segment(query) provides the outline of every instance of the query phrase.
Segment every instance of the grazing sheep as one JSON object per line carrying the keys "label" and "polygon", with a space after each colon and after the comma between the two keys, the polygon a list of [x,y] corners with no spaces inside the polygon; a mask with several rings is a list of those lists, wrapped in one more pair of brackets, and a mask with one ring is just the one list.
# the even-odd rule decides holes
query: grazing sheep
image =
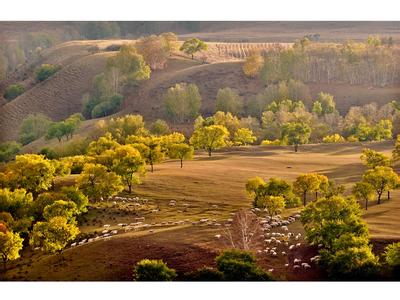
{"label": "grazing sheep", "polygon": [[318,248],[322,248],[323,246],[323,244],[318,244]]}
{"label": "grazing sheep", "polygon": [[[77,245],[76,241],[75,243],[73,243],[72,242],[71,247],[75,247]],[[33,249],[36,250],[36,249],[37,248]]]}
{"label": "grazing sheep", "polygon": [[286,256],[286,252],[282,251],[281,254],[284,256]]}
{"label": "grazing sheep", "polygon": [[294,264],[293,269],[299,269],[301,267],[299,265],[295,265]]}
{"label": "grazing sheep", "polygon": [[318,255],[310,258],[310,262],[318,262],[320,260],[320,256]]}
{"label": "grazing sheep", "polygon": [[295,245],[290,245],[289,248],[289,250],[293,250],[295,247]]}
{"label": "grazing sheep", "polygon": [[289,267],[289,264],[286,264],[283,266],[288,267]]}
{"label": "grazing sheep", "polygon": [[279,240],[275,240],[276,244],[280,245],[281,243],[281,241]]}
{"label": "grazing sheep", "polygon": [[112,230],[111,233],[112,234],[114,235],[118,233],[118,231],[116,230]]}
{"label": "grazing sheep", "polygon": [[301,245],[301,243],[297,243],[296,246],[296,248],[299,248]]}
{"label": "grazing sheep", "polygon": [[214,237],[218,239],[221,238],[221,234],[216,234]]}
{"label": "grazing sheep", "polygon": [[265,242],[269,244],[273,241],[271,239],[269,239],[265,240]]}
{"label": "grazing sheep", "polygon": [[257,253],[261,254],[262,252],[262,250],[257,250]]}
{"label": "grazing sheep", "polygon": [[311,266],[307,263],[302,263],[301,266],[305,269],[311,268]]}
{"label": "grazing sheep", "polygon": [[103,230],[102,233],[104,234],[109,232],[109,230]]}
{"label": "grazing sheep", "polygon": [[275,269],[270,268],[272,269],[268,269],[268,272],[272,273],[274,270]]}
{"label": "grazing sheep", "polygon": [[103,227],[107,228],[111,226],[110,224],[107,224],[103,225]]}
{"label": "grazing sheep", "polygon": [[285,231],[287,231],[285,232],[289,231],[288,227],[286,226],[282,226],[281,228]]}
{"label": "grazing sheep", "polygon": [[289,246],[289,243],[287,242],[285,242],[285,246]]}
{"label": "grazing sheep", "polygon": [[301,263],[302,260],[301,259],[295,258],[293,261],[294,264]]}

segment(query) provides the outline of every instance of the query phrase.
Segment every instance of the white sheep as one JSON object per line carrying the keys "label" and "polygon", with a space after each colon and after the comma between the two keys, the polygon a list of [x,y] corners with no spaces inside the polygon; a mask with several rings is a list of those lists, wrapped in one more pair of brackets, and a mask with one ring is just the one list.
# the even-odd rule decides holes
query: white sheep
{"label": "white sheep", "polygon": [[218,239],[221,238],[221,234],[216,234],[214,237]]}
{"label": "white sheep", "polygon": [[293,269],[299,269],[301,267],[299,265],[295,265],[294,264]]}
{"label": "white sheep", "polygon": [[312,267],[307,263],[303,263],[301,264],[304,269],[308,269]]}
{"label": "white sheep", "polygon": [[295,258],[293,261],[294,264],[301,263],[302,260],[301,259]]}
{"label": "white sheep", "polygon": [[[76,243],[77,242],[73,243],[72,242],[71,247],[74,247],[78,244]],[[35,247],[35,249],[36,249],[36,248]]]}
{"label": "white sheep", "polygon": [[105,224],[104,226],[103,224],[103,227],[108,228],[112,225],[109,224]]}
{"label": "white sheep", "polygon": [[269,269],[268,268],[268,272],[272,273],[274,270],[273,268]]}
{"label": "white sheep", "polygon": [[283,266],[288,267],[289,267],[289,264],[286,264]]}
{"label": "white sheep", "polygon": [[269,244],[273,241],[270,239],[266,239],[265,242]]}
{"label": "white sheep", "polygon": [[286,252],[282,251],[281,253],[284,257],[286,254]]}
{"label": "white sheep", "polygon": [[290,245],[289,248],[289,250],[293,250],[295,247],[295,245]]}
{"label": "white sheep", "polygon": [[301,243],[297,243],[296,246],[296,248],[299,248],[301,245]]}

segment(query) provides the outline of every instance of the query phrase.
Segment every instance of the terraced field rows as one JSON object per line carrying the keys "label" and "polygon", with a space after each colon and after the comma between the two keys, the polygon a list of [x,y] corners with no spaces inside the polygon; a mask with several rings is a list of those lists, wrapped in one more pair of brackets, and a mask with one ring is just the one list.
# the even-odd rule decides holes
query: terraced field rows
{"label": "terraced field rows", "polygon": [[51,78],[37,85],[19,97],[0,108],[0,141],[3,141],[17,138],[19,127],[22,121],[28,114],[42,112],[54,120],[60,120],[65,118],[73,113],[81,111],[82,104],[81,100],[83,94],[89,90],[92,78],[103,70],[105,66],[106,60],[112,53],[101,53],[99,54],[91,55],[78,59],[73,63],[64,67]]}

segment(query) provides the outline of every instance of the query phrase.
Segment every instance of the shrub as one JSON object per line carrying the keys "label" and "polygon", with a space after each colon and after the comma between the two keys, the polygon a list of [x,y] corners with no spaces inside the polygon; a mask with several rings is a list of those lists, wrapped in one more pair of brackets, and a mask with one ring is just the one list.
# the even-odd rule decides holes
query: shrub
{"label": "shrub", "polygon": [[121,48],[121,44],[112,44],[108,46],[107,46],[104,50],[108,52],[110,52],[119,51]]}
{"label": "shrub", "polygon": [[13,159],[18,152],[20,151],[21,147],[22,146],[18,143],[13,141],[12,142],[8,142],[1,144],[0,145],[0,162],[7,162]]}
{"label": "shrub", "polygon": [[218,270],[208,267],[204,267],[204,268],[196,270],[196,271],[189,273],[185,275],[186,279],[190,281],[223,281],[224,279],[224,274]]}
{"label": "shrub", "polygon": [[394,243],[386,247],[385,258],[385,259],[387,263],[394,271],[396,276],[400,276],[400,242],[396,243]]}
{"label": "shrub", "polygon": [[24,145],[28,144],[33,141],[41,137],[47,133],[48,128],[51,124],[51,120],[45,115],[38,113],[40,114],[31,114],[26,117],[22,122],[20,129],[19,136],[19,141]]}
{"label": "shrub", "polygon": [[332,134],[334,135],[325,136],[323,139],[323,143],[340,143],[345,142],[345,139],[339,134]]}
{"label": "shrub", "polygon": [[268,146],[277,145],[281,145],[281,141],[278,139],[272,141],[270,140],[263,140],[261,143],[262,146]]}
{"label": "shrub", "polygon": [[44,155],[47,159],[53,159],[57,158],[57,155],[55,151],[54,150],[47,147],[44,148],[43,147],[39,153],[40,154]]}
{"label": "shrub", "polygon": [[94,106],[91,112],[91,117],[94,118],[104,117],[112,114],[117,112],[123,100],[123,96],[121,95],[114,95],[108,100],[102,102]]}
{"label": "shrub", "polygon": [[4,94],[4,98],[9,101],[13,100],[14,99],[20,95],[24,93],[25,89],[24,88],[21,84],[14,84],[7,87]]}
{"label": "shrub", "polygon": [[174,269],[170,269],[162,260],[154,260],[144,259],[139,261],[136,266],[134,270],[134,280],[139,281],[171,281],[176,278],[176,273]]}
{"label": "shrub", "polygon": [[151,124],[150,128],[150,132],[153,134],[158,135],[165,135],[170,133],[170,129],[168,123],[163,120],[159,119],[157,120]]}
{"label": "shrub", "polygon": [[222,272],[224,275],[225,280],[232,281],[258,281],[271,280],[271,276],[256,265],[256,261],[254,256],[250,252],[242,251],[235,249],[227,250],[217,257],[216,259],[218,270]]}
{"label": "shrub", "polygon": [[35,74],[36,78],[37,81],[41,82],[47,79],[57,72],[60,68],[61,67],[49,64],[43,64],[42,66],[37,69]]}

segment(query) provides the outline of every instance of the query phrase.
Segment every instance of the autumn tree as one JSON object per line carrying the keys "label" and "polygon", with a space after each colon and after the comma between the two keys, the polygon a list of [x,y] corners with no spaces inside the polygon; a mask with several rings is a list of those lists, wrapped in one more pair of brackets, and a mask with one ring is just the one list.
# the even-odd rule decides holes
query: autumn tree
{"label": "autumn tree", "polygon": [[117,140],[120,143],[124,143],[126,138],[131,135],[139,136],[146,135],[147,131],[145,128],[145,123],[141,115],[135,115],[130,114],[120,117],[112,118],[107,122],[101,125],[103,131],[106,135],[109,132],[113,138]]}
{"label": "autumn tree", "polygon": [[306,144],[308,141],[311,133],[311,129],[309,125],[305,123],[294,122],[290,122],[283,125],[281,134],[283,139],[287,140],[288,145],[294,145],[295,152],[299,151],[298,150],[298,146],[302,144]]}
{"label": "autumn tree", "polygon": [[99,164],[95,164],[89,163],[84,166],[83,172],[78,176],[77,183],[79,187],[90,199],[94,200],[105,199],[114,195],[122,191],[124,187],[120,176],[113,172],[108,172],[106,167]]}
{"label": "autumn tree", "polygon": [[164,45],[170,56],[179,49],[179,45],[178,38],[175,33],[171,32],[165,32],[167,33],[163,33],[159,36],[163,39]]}
{"label": "autumn tree", "polygon": [[19,235],[18,233],[14,233],[10,231],[6,231],[8,232],[0,232],[0,255],[2,259],[3,263],[3,269],[5,273],[7,265],[7,261],[12,260],[14,260],[20,257],[19,253],[23,246],[23,240]]}
{"label": "autumn tree", "polygon": [[167,62],[168,57],[170,54],[168,46],[172,46],[172,41],[167,43],[167,40],[160,36],[152,35],[138,39],[135,44],[135,48],[137,49],[138,53],[142,55],[146,63],[150,66],[152,70],[160,69],[164,68]]}
{"label": "autumn tree", "polygon": [[122,145],[115,148],[113,156],[112,170],[121,177],[123,181],[128,187],[129,194],[131,193],[133,184],[140,184],[140,175],[143,175],[145,171],[145,162],[142,158],[140,152],[131,145]]}
{"label": "autumn tree", "polygon": [[234,136],[233,141],[235,145],[244,145],[251,144],[257,140],[255,139],[257,139],[253,133],[253,131],[247,128],[239,128],[234,134]]}
{"label": "autumn tree", "polygon": [[170,87],[165,94],[164,103],[166,115],[172,120],[176,122],[183,123],[194,119],[198,115],[201,104],[201,97],[197,86],[193,84],[180,83],[175,85],[174,87]]}
{"label": "autumn tree", "polygon": [[7,167],[11,173],[11,178],[12,184],[19,188],[23,188],[30,192],[37,193],[41,191],[49,189],[52,185],[55,174],[55,168],[51,161],[47,159],[42,155],[32,154],[25,154],[16,156],[15,162],[13,162]]}
{"label": "autumn tree", "polygon": [[328,180],[326,176],[320,174],[314,173],[310,173],[308,174],[303,174],[298,176],[293,184],[293,187],[294,191],[302,197],[304,207],[306,204],[306,197],[308,192],[313,192],[318,193],[318,191],[322,191],[327,188],[328,182]]}
{"label": "autumn tree", "polygon": [[140,81],[150,79],[151,69],[146,63],[142,55],[139,54],[135,48],[131,45],[123,45],[115,56],[110,57],[107,61],[107,69],[114,68],[119,72],[118,80],[119,80],[123,83],[136,83]]}
{"label": "autumn tree", "polygon": [[355,198],[360,200],[365,201],[365,208],[367,211],[369,202],[373,197],[375,193],[375,191],[372,185],[366,182],[358,182],[353,186],[352,193]]}
{"label": "autumn tree", "polygon": [[[374,189],[378,197],[378,204],[382,203],[381,202],[381,197],[384,192],[393,189],[397,187],[400,181],[399,176],[394,172],[392,168],[385,166],[378,166],[373,169],[367,170],[363,176],[363,181],[371,185]],[[390,194],[388,194],[388,198],[390,198]]]}
{"label": "autumn tree", "polygon": [[374,150],[370,149],[366,148],[368,149],[364,149],[360,158],[364,165],[365,165],[369,168],[375,168],[379,166],[382,166],[389,167],[391,164],[390,158],[383,154]]}
{"label": "autumn tree", "polygon": [[58,200],[53,203],[52,204],[45,207],[43,212],[43,216],[45,220],[49,221],[51,219],[55,217],[62,217],[66,219],[68,223],[74,223],[74,218],[78,213],[77,206],[74,202],[70,201]]}
{"label": "autumn tree", "polygon": [[80,213],[86,212],[87,210],[88,201],[88,197],[81,191],[75,186],[66,186],[62,187],[60,192],[62,200],[63,199],[75,203],[77,211]]}
{"label": "autumn tree", "polygon": [[246,59],[245,63],[244,63],[242,68],[245,75],[252,78],[256,77],[258,75],[263,63],[263,59],[259,52],[257,52],[253,51]]}
{"label": "autumn tree", "polygon": [[219,89],[218,91],[216,99],[216,103],[215,107],[216,111],[231,112],[232,114],[237,115],[241,113],[243,108],[243,101],[242,97],[240,97],[236,90],[226,87],[227,88]]}
{"label": "autumn tree", "polygon": [[204,42],[196,38],[191,38],[193,39],[186,40],[182,45],[180,48],[180,50],[189,55],[191,55],[191,58],[194,59],[194,54],[201,51],[206,51],[208,48],[207,44]]}
{"label": "autumn tree", "polygon": [[127,144],[131,144],[133,148],[137,149],[142,157],[145,161],[151,168],[151,172],[155,171],[154,170],[154,164],[161,162],[165,158],[165,154],[161,146],[161,138],[153,136],[142,137],[134,136],[130,136],[127,140]]}
{"label": "autumn tree", "polygon": [[152,134],[160,136],[163,135],[169,134],[171,130],[167,122],[163,120],[159,119],[158,119],[150,125],[150,131]]}
{"label": "autumn tree", "polygon": [[336,109],[336,105],[334,101],[333,96],[327,93],[320,92],[318,95],[317,100],[314,102],[312,111],[313,110],[318,116],[321,116],[337,112]]}
{"label": "autumn tree", "polygon": [[194,146],[195,148],[199,149],[203,149],[207,151],[209,156],[211,156],[212,152],[216,149],[226,146],[229,137],[229,133],[225,126],[219,125],[211,125],[204,127],[195,130],[190,140],[190,144]]}
{"label": "autumn tree", "polygon": [[173,144],[170,146],[168,154],[171,159],[179,159],[181,168],[183,168],[183,160],[188,160],[193,158],[193,154],[194,150],[192,146],[190,146],[185,143],[181,143],[177,144]]}
{"label": "autumn tree", "polygon": [[335,196],[331,198],[320,198],[319,200],[311,202],[305,207],[301,214],[301,221],[304,227],[307,241],[312,245],[322,244],[327,248],[332,248],[335,241],[342,234],[350,232],[361,237],[368,237],[368,229],[365,223],[362,221],[360,207],[354,199],[346,199],[340,196]]}
{"label": "autumn tree", "polygon": [[31,236],[30,241],[30,245],[34,247],[39,247],[46,252],[53,253],[64,249],[68,242],[74,239],[78,235],[80,231],[76,225],[72,223],[68,223],[68,220],[65,218],[60,216],[56,216],[47,221],[42,222],[38,222],[34,225]]}

